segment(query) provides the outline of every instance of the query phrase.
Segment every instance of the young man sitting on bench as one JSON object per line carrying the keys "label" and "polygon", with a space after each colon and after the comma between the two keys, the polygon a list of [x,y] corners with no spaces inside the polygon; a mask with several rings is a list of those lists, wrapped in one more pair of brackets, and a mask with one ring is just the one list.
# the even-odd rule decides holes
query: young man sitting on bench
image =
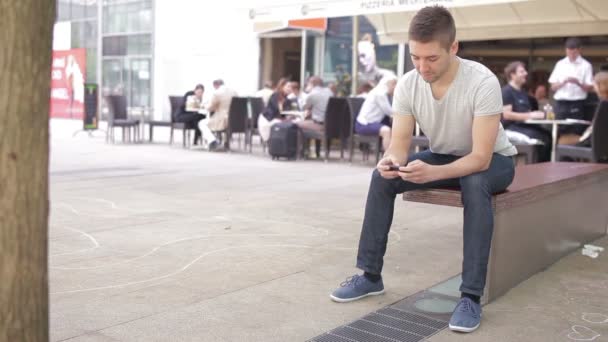
{"label": "young man sitting on bench", "polygon": [[[471,332],[480,325],[481,309],[479,302],[484,290],[493,229],[492,194],[504,191],[513,180],[515,147],[510,143],[500,123],[503,106],[500,84],[494,74],[482,64],[457,57],[458,43],[455,39],[455,23],[449,11],[443,7],[435,6],[421,9],[412,20],[409,29],[409,49],[415,68],[400,79],[394,93],[393,110],[393,127],[391,144],[373,172],[367,200],[356,265],[365,273],[350,278],[330,295],[335,302],[347,302],[384,292],[381,274],[389,230],[391,226],[396,195],[408,191],[432,187],[457,186],[461,188],[464,207],[464,252],[461,290],[462,296],[452,315],[449,326],[454,331]],[[416,120],[429,139],[430,150],[407,156]],[[392,169],[398,165],[398,171]]]}

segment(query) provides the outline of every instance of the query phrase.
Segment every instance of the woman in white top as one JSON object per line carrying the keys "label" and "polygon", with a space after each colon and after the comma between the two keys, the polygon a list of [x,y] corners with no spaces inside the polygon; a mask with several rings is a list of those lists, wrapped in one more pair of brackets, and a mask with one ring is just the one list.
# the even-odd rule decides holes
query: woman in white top
{"label": "woman in white top", "polygon": [[357,117],[355,124],[355,133],[362,135],[381,136],[384,150],[386,150],[390,144],[391,134],[391,124],[390,119],[392,110],[389,97],[393,96],[394,90],[397,83],[397,79],[395,75],[390,75],[382,78],[379,83],[367,96]]}

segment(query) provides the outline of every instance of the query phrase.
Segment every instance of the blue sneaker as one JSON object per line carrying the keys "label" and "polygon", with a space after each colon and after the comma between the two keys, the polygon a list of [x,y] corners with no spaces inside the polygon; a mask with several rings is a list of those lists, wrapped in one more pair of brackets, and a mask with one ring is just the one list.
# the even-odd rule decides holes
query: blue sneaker
{"label": "blue sneaker", "polygon": [[343,282],[340,285],[330,296],[333,301],[342,303],[354,301],[372,295],[379,295],[385,292],[382,279],[374,283],[362,275],[355,275],[348,278]]}
{"label": "blue sneaker", "polygon": [[482,312],[481,306],[470,299],[471,298],[461,298],[452,315],[449,324],[449,330],[468,333],[476,330],[480,325],[481,314]]}

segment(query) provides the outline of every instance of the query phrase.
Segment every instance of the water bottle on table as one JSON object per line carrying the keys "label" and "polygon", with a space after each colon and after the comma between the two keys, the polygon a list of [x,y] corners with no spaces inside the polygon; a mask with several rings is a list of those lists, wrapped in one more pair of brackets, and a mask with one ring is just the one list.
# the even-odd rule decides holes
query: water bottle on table
{"label": "water bottle on table", "polygon": [[543,108],[543,110],[545,113],[545,118],[549,120],[555,120],[555,114],[553,108],[551,104],[547,103]]}

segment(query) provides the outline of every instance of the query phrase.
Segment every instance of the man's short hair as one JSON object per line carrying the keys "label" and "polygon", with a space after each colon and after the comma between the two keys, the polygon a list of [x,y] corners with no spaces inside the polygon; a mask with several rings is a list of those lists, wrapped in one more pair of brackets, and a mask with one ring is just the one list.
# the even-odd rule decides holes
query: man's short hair
{"label": "man's short hair", "polygon": [[323,80],[318,76],[312,76],[309,80],[313,87],[318,86],[323,86]]}
{"label": "man's short hair", "polygon": [[217,79],[213,81],[213,85],[217,87],[223,85],[224,83],[222,79]]}
{"label": "man's short hair", "polygon": [[581,46],[581,42],[579,38],[573,37],[569,37],[565,42],[565,47],[568,49],[579,49]]}
{"label": "man's short hair", "polygon": [[204,86],[202,84],[198,84],[195,86],[195,90],[198,90],[199,89],[204,91]]}
{"label": "man's short hair", "polygon": [[450,13],[445,7],[437,5],[425,7],[418,11],[411,21],[409,28],[409,40],[426,43],[437,40],[439,41],[441,46],[448,50],[455,40],[456,31],[454,19]]}
{"label": "man's short hair", "polygon": [[525,68],[525,66],[523,62],[519,61],[514,61],[507,64],[507,65],[504,70],[504,75],[507,82],[511,81],[511,75],[515,73],[520,66]]}

